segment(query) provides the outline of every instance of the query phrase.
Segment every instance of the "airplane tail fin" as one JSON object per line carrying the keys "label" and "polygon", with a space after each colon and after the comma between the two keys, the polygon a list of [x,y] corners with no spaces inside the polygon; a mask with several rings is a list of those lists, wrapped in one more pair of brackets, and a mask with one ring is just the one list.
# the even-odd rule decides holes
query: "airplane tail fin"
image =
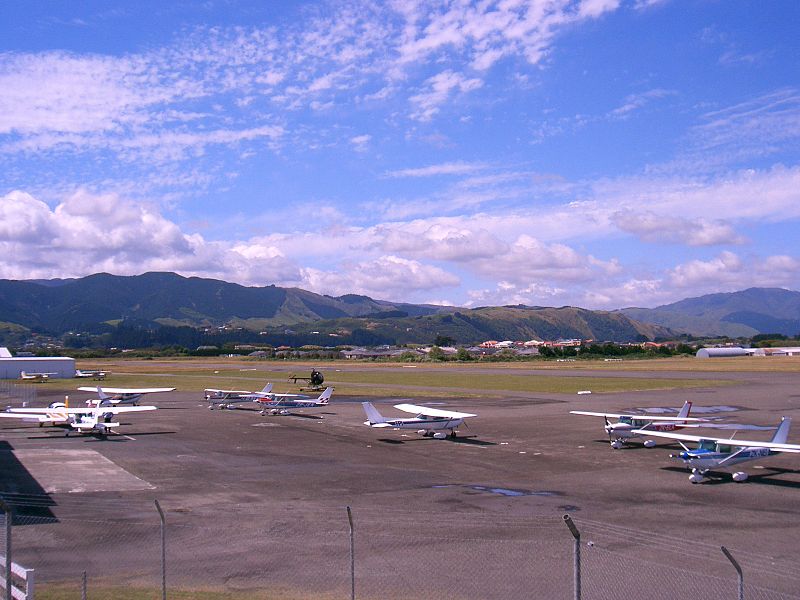
{"label": "airplane tail fin", "polygon": [[272,382],[268,382],[261,391],[262,392],[260,393],[267,394],[271,393],[273,386]]}
{"label": "airplane tail fin", "polygon": [[788,436],[791,423],[791,417],[782,417],[781,422],[772,438],[771,442],[783,444],[787,443]]}
{"label": "airplane tail fin", "polygon": [[316,402],[319,404],[328,404],[332,395],[334,388],[330,387],[326,387],[326,388],[318,398]]}
{"label": "airplane tail fin", "polygon": [[689,414],[692,406],[692,402],[686,400],[683,406],[677,416],[679,418],[685,418],[689,417]]}
{"label": "airplane tail fin", "polygon": [[386,420],[373,405],[372,403],[368,402],[362,402],[362,406],[367,416],[369,424],[383,423],[387,421]]}

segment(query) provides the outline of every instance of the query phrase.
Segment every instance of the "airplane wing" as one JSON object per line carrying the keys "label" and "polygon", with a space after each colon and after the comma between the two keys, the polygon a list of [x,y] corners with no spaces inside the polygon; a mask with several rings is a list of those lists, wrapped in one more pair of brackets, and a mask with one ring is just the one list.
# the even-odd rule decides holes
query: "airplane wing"
{"label": "airplane wing", "polygon": [[708,419],[688,417],[654,416],[639,414],[629,414],[607,413],[584,411],[578,411],[572,410],[570,414],[611,418],[615,418],[617,419],[625,417],[635,419],[642,419],[650,421],[681,422],[704,422]]}
{"label": "airplane wing", "polygon": [[65,419],[57,418],[52,418],[45,415],[32,413],[4,412],[0,412],[0,418],[15,418],[30,422],[48,423],[51,422],[62,421]]}
{"label": "airplane wing", "polygon": [[[146,411],[157,410],[157,406],[113,406],[111,407],[100,407],[100,411],[103,413],[119,414],[121,413]],[[85,409],[82,411],[85,413]]]}
{"label": "airplane wing", "polygon": [[[31,415],[60,413],[69,414],[87,414],[91,409],[87,408],[61,407],[59,408],[10,408],[5,412],[13,414],[26,414]],[[0,413],[1,414],[7,414],[5,413]]]}
{"label": "airplane wing", "polygon": [[[97,392],[99,387],[103,393],[112,394],[142,394],[166,392],[174,391],[177,388],[114,388],[99,386],[86,386],[76,388],[80,391]],[[208,391],[225,391],[223,390],[205,390]]]}
{"label": "airplane wing", "polygon": [[476,417],[476,414],[466,413],[436,409],[418,405],[408,404],[399,404],[394,406],[396,409],[413,414],[421,414],[432,417],[459,418]]}
{"label": "airplane wing", "polygon": [[785,452],[800,453],[800,445],[736,439],[722,438],[665,432],[658,432],[645,429],[640,429],[633,432],[649,437],[658,437],[680,441],[688,441],[692,442],[709,441],[739,448],[750,447],[756,447],[767,448],[772,450]]}

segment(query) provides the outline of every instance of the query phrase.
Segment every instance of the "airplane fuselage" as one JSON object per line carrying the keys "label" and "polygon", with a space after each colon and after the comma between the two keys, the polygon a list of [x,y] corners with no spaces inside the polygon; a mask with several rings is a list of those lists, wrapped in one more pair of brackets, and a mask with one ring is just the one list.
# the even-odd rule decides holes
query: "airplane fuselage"
{"label": "airplane fuselage", "polygon": [[398,429],[433,430],[453,430],[459,427],[464,422],[464,418],[428,417],[421,418],[416,417],[412,418],[389,419],[384,422],[389,426]]}
{"label": "airplane fuselage", "polygon": [[679,423],[665,422],[655,422],[644,419],[626,419],[607,425],[605,428],[607,433],[614,439],[631,439],[643,436],[634,430],[645,428],[652,431],[665,432],[671,432],[676,431],[682,428],[683,424]]}
{"label": "airplane fuselage", "polygon": [[767,448],[761,447],[748,447],[737,453],[732,459],[733,453],[707,449],[701,449],[681,452],[677,456],[689,467],[703,471],[720,467],[726,467],[757,459],[771,456],[779,453],[774,452]]}

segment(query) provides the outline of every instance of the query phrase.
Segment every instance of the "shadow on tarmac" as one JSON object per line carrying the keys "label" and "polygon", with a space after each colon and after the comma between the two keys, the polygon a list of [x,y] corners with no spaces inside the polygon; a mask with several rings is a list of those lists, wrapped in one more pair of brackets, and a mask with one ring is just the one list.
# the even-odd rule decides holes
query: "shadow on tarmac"
{"label": "shadow on tarmac", "polygon": [[[756,474],[748,471],[748,481],[740,483],[755,483],[755,484],[789,488],[800,489],[800,480],[796,481],[783,479],[779,479],[773,478],[777,475],[795,475],[800,476],[800,470],[771,467],[765,467],[764,472]],[[705,474],[706,480],[699,485],[719,485],[738,484],[732,478],[732,473],[716,471],[710,471]],[[690,472],[688,469],[679,467],[662,467],[663,470],[682,473],[688,476]]]}
{"label": "shadow on tarmac", "polygon": [[13,507],[13,522],[15,526],[35,523],[39,519],[47,519],[50,523],[56,519],[49,507],[56,504],[52,498],[17,458],[12,447],[8,442],[0,441],[0,487],[0,496],[5,502]]}
{"label": "shadow on tarmac", "polygon": [[453,443],[482,446],[494,446],[498,443],[489,441],[481,440],[477,439],[477,436],[461,436],[454,438],[437,439],[430,437],[423,437],[421,436],[417,438],[412,438],[404,440],[400,440],[392,438],[380,438],[376,440],[383,443],[398,445],[399,444],[438,441],[436,442],[448,441]]}

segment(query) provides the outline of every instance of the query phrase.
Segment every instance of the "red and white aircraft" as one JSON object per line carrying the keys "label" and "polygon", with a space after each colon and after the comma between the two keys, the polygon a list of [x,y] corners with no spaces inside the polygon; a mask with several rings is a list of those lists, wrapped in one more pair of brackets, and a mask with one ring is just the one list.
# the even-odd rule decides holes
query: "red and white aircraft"
{"label": "red and white aircraft", "polygon": [[[640,415],[581,411],[570,411],[571,414],[601,417],[605,418],[605,429],[613,449],[620,449],[633,438],[640,437],[646,437],[645,431],[670,432],[686,427],[694,427],[693,423],[704,422],[708,419],[692,418],[688,417],[693,403],[686,401],[676,417]],[[650,448],[656,445],[655,441],[647,439],[643,442],[644,446]],[[615,423],[609,422],[610,418],[618,419]]]}

